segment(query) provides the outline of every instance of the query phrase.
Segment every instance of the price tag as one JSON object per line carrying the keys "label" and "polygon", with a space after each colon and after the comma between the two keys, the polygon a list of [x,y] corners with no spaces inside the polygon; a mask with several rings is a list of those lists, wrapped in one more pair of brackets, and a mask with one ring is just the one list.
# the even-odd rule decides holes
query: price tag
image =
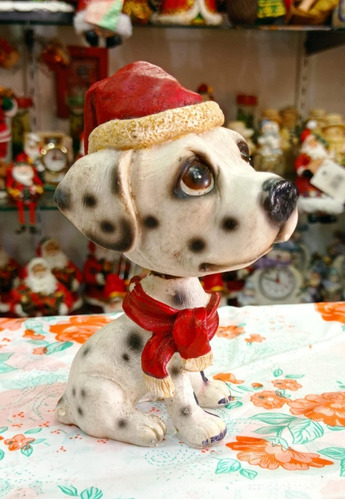
{"label": "price tag", "polygon": [[325,159],[319,168],[310,181],[312,185],[313,185],[337,201],[341,203],[345,203],[345,168],[340,165],[329,159]]}

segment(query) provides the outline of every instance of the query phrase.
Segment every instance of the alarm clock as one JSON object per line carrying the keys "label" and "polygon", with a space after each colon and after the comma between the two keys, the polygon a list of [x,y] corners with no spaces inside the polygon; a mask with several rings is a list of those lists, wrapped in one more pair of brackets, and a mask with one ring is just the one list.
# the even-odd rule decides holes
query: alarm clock
{"label": "alarm clock", "polygon": [[44,167],[44,180],[46,183],[56,185],[62,180],[68,169],[69,164],[68,157],[68,150],[64,145],[58,144],[54,142],[50,142],[43,147],[41,151],[41,161]]}
{"label": "alarm clock", "polygon": [[255,302],[257,305],[272,304],[291,304],[300,302],[299,301],[300,290],[303,283],[303,279],[302,275],[298,269],[291,265],[275,267],[275,266],[255,270],[250,279],[253,289],[255,292]]}

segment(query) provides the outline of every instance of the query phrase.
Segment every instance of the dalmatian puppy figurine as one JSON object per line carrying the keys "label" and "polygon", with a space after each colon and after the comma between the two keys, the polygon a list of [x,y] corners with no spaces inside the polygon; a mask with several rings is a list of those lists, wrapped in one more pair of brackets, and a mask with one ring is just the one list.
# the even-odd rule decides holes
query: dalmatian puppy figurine
{"label": "dalmatian puppy figurine", "polygon": [[58,207],[84,235],[97,244],[122,253],[133,262],[151,272],[133,278],[123,304],[124,314],[97,332],[81,347],[74,360],[65,392],[57,404],[56,416],[63,423],[76,425],[92,436],[112,439],[143,446],[156,446],[166,434],[165,424],[157,416],[139,411],[136,405],[147,393],[164,400],[179,439],[193,447],[200,448],[218,443],[226,434],[226,424],[216,415],[202,409],[222,407],[230,400],[228,387],[220,381],[208,381],[202,371],[212,363],[210,341],[217,330],[219,295],[205,293],[198,279],[207,275],[246,267],[269,251],[274,243],[288,240],[297,224],[297,191],[294,185],[271,173],[256,172],[250,164],[247,145],[239,133],[223,127],[224,116],[215,101],[202,102],[200,95],[183,88],[177,80],[158,67],[140,60],[126,66],[111,76],[93,85],[87,92],[85,106],[85,155],[72,166],[57,188],[55,196]]}

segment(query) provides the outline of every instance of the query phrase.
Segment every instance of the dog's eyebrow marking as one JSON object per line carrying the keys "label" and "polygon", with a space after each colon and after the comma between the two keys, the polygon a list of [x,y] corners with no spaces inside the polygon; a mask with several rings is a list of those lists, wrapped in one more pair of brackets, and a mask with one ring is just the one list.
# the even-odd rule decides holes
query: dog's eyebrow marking
{"label": "dog's eyebrow marking", "polygon": [[131,350],[136,351],[140,350],[142,348],[143,344],[143,340],[140,334],[136,333],[137,332],[133,332],[128,336],[127,340],[127,344]]}
{"label": "dog's eyebrow marking", "polygon": [[221,228],[225,231],[233,231],[239,228],[239,223],[237,219],[230,216],[224,218],[221,223]]}
{"label": "dog's eyebrow marking", "polygon": [[212,165],[211,159],[209,157],[206,153],[200,151],[196,151],[191,149],[190,152],[200,161],[211,167]]}
{"label": "dog's eyebrow marking", "polygon": [[96,206],[97,202],[97,201],[96,197],[92,194],[91,194],[88,193],[83,196],[83,200],[82,201],[84,205],[88,208],[92,208]]}
{"label": "dog's eyebrow marking", "polygon": [[158,227],[159,226],[159,222],[157,218],[151,215],[147,215],[149,216],[144,217],[143,222],[144,226],[149,229],[153,229]]}
{"label": "dog's eyebrow marking", "polygon": [[105,233],[111,233],[116,231],[116,227],[112,222],[107,220],[104,220],[100,222],[100,226],[101,230]]}
{"label": "dog's eyebrow marking", "polygon": [[196,253],[202,252],[205,248],[206,247],[206,243],[203,239],[199,238],[194,238],[190,240],[188,244],[189,249],[193,252]]}

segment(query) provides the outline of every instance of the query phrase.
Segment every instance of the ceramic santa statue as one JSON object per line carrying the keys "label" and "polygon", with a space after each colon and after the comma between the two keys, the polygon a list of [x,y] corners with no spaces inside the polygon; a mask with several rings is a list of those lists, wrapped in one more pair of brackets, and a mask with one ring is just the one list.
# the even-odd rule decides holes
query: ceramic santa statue
{"label": "ceramic santa statue", "polygon": [[153,23],[162,24],[179,24],[184,25],[195,24],[220,25],[223,21],[222,15],[217,10],[217,5],[215,0],[193,0],[189,1],[181,0],[163,0],[159,13],[153,14],[151,19]]}
{"label": "ceramic santa statue", "polygon": [[[300,194],[298,204],[301,211],[314,216],[315,222],[324,215],[333,215],[342,213],[344,209],[343,204],[329,196],[312,184],[311,180],[322,165],[327,161],[331,161],[328,153],[322,141],[317,135],[312,132],[312,129],[306,128],[303,132],[301,138],[303,142],[298,156],[295,162],[295,166],[297,175],[295,182]],[[328,222],[328,217],[326,217],[324,222]]]}
{"label": "ceramic santa statue", "polygon": [[22,317],[33,316],[45,316],[63,314],[68,314],[71,310],[73,303],[73,298],[67,288],[57,280],[51,271],[47,262],[42,258],[37,257],[31,260],[27,267],[27,275],[19,286],[11,292],[11,311],[18,316]]}
{"label": "ceramic santa statue", "polygon": [[48,238],[43,240],[38,250],[38,254],[44,258],[48,264],[51,271],[59,282],[61,283],[70,291],[73,298],[73,304],[71,308],[73,311],[82,306],[82,300],[79,292],[83,279],[81,271],[78,268],[67,256],[62,249],[57,239],[53,238]]}
{"label": "ceramic santa statue", "polygon": [[6,188],[10,199],[16,203],[18,211],[19,228],[17,229],[17,233],[21,233],[26,230],[26,226],[24,212],[24,205],[29,207],[29,226],[30,232],[37,233],[35,211],[37,202],[43,191],[43,182],[38,176],[37,172],[30,159],[25,153],[21,153],[16,159],[12,167],[7,171]]}
{"label": "ceramic santa statue", "polygon": [[118,255],[113,251],[101,247],[90,242],[89,247],[89,253],[85,262],[83,272],[83,278],[85,285],[84,294],[84,298],[87,303],[91,305],[100,308],[103,312],[105,301],[106,301],[104,292],[108,275],[113,274],[117,263]]}
{"label": "ceramic santa statue", "polygon": [[108,313],[122,310],[122,301],[126,294],[127,290],[127,285],[126,281],[116,274],[112,273],[107,276],[103,295],[104,299],[103,306],[103,312]]}
{"label": "ceramic santa statue", "polygon": [[19,277],[21,270],[21,266],[12,258],[6,253],[1,244],[0,245],[0,313],[4,313],[10,311],[11,297],[11,290],[16,287],[19,283]]}
{"label": "ceramic santa statue", "polygon": [[122,12],[123,2],[120,0],[79,0],[77,6],[76,14],[74,20],[74,26],[77,33],[84,35],[87,42],[92,46],[98,46],[100,38],[105,39],[106,47],[110,48],[115,46],[121,44],[122,37],[127,38],[131,36],[132,32],[132,28],[131,21],[128,15]]}

